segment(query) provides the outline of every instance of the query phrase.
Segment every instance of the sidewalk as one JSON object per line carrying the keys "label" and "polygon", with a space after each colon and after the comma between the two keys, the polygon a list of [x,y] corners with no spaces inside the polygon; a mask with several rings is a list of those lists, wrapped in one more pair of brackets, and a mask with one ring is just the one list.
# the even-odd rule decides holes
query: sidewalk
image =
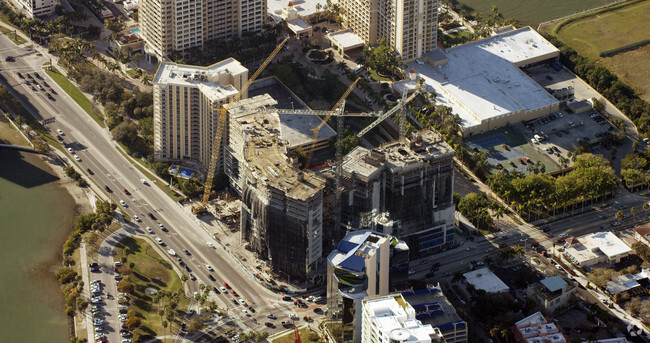
{"label": "sidewalk", "polygon": [[[82,279],[84,283],[84,295],[89,299],[91,298],[90,287],[90,279],[89,272],[87,267],[88,265],[85,242],[81,242],[79,250],[80,254],[81,265]],[[87,333],[88,342],[94,342],[94,332],[91,312],[87,308],[85,315],[85,321]],[[78,337],[81,337],[79,332],[76,332]],[[75,329],[78,329],[77,325],[75,325]]]}

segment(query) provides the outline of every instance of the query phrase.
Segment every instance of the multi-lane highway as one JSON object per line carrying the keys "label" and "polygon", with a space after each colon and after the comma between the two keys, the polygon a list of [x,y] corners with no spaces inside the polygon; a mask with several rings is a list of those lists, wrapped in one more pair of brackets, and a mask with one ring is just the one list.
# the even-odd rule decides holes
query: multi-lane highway
{"label": "multi-lane highway", "polygon": [[[259,284],[227,253],[214,240],[198,223],[195,218],[161,191],[154,183],[160,180],[149,180],[122,155],[107,130],[102,128],[87,115],[81,107],[43,71],[42,67],[49,59],[36,53],[33,49],[15,47],[6,36],[0,36],[0,72],[5,86],[39,120],[54,117],[56,122],[46,125],[55,137],[60,129],[64,141],[74,152],[68,154],[70,163],[74,163],[83,171],[90,169],[93,175],[88,175],[102,190],[106,185],[112,190],[106,195],[117,204],[124,200],[123,211],[132,218],[137,215],[142,222],[134,223],[139,231],[154,238],[158,237],[164,242],[165,250],[174,249],[181,256],[198,280],[190,282],[193,289],[197,289],[197,283],[201,282],[217,288],[225,282],[232,286],[247,303],[257,310],[258,324],[245,320],[253,328],[264,328],[262,317],[274,308],[284,308],[279,305],[279,297]],[[34,91],[15,72],[19,72],[23,75],[36,72],[44,79],[38,81],[41,86],[44,80],[55,91],[54,100],[47,99],[46,91]],[[231,313],[242,313],[243,306],[233,304],[231,295],[219,294],[217,303],[222,307],[232,309]],[[15,62],[4,62],[7,56],[15,56]],[[146,233],[144,227],[152,227],[153,234]],[[160,222],[168,229],[164,231],[157,226]],[[187,249],[192,255],[185,255],[182,249]],[[209,271],[205,265],[210,265],[215,271]],[[73,160],[72,155],[78,155],[79,161]],[[149,218],[148,213],[152,213],[156,220]],[[207,242],[213,243],[214,248],[208,246]],[[146,180],[146,184],[141,183],[142,178]],[[291,311],[285,308],[284,312]]]}

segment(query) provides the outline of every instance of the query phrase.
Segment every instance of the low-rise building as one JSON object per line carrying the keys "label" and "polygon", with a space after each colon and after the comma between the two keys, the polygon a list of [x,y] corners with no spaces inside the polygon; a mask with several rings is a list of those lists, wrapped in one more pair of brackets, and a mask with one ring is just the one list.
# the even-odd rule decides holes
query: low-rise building
{"label": "low-rise building", "polygon": [[542,280],[538,283],[532,285],[528,288],[527,293],[528,297],[532,299],[537,303],[548,313],[554,313],[557,309],[566,305],[575,292],[575,287],[568,283],[560,276],[553,276]]}
{"label": "low-rise building", "polygon": [[400,294],[363,299],[362,330],[361,339],[356,341],[367,343],[388,342],[399,343],[397,342],[410,343],[424,343],[445,342],[445,341],[439,329],[433,327],[429,324],[422,324],[417,318],[416,310],[408,303],[404,299]]}
{"label": "low-rise building", "polygon": [[424,289],[405,291],[401,293],[404,298],[416,311],[416,319],[422,322],[424,325],[429,324],[435,328],[439,329],[443,336],[446,343],[468,343],[468,328],[467,324],[457,313],[454,307],[443,293],[442,289],[438,285],[434,287],[430,286]]}
{"label": "low-rise building", "polygon": [[567,343],[568,340],[562,333],[561,327],[551,321],[540,312],[537,312],[532,315],[521,320],[515,323],[515,327],[513,329],[516,341],[523,343]]}
{"label": "low-rise building", "polygon": [[595,265],[601,263],[613,264],[618,263],[632,252],[632,249],[628,246],[612,232],[598,232],[579,237],[575,237],[566,241],[564,254],[575,263],[582,267]]}
{"label": "low-rise building", "polygon": [[647,289],[650,289],[650,267],[644,267],[640,273],[623,275],[617,277],[611,281],[607,282],[606,287],[607,291],[612,294],[621,293],[626,293],[631,295],[635,295],[645,293]]}
{"label": "low-rise building", "polygon": [[640,242],[649,246],[650,246],[650,226],[643,226],[635,228],[634,229],[634,239],[638,242]]}
{"label": "low-rise building", "polygon": [[469,272],[463,274],[468,284],[471,284],[475,289],[479,290],[483,290],[489,293],[498,293],[509,292],[509,287],[501,280],[489,269],[486,267],[479,269]]}

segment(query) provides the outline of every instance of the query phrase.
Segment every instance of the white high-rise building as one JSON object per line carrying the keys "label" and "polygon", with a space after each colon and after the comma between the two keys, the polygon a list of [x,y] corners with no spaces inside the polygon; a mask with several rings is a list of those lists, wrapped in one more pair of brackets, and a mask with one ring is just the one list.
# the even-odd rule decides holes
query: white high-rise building
{"label": "white high-rise building", "polygon": [[265,22],[266,14],[266,0],[244,0],[240,1],[228,0],[223,1],[207,0],[141,0],[139,6],[140,34],[145,43],[145,52],[160,59],[166,56],[174,50],[179,51],[197,47],[202,48],[206,41],[218,39],[229,39],[240,37],[243,33],[260,31]]}
{"label": "white high-rise building", "polygon": [[[154,114],[154,155],[156,160],[171,161],[181,161],[186,160],[197,162],[207,169],[217,123],[219,109],[237,95],[248,79],[248,70],[234,59],[230,58],[207,67],[199,67],[166,62],[161,64],[153,80]],[[227,126],[222,135],[222,147],[217,168],[218,173],[223,167],[223,152],[227,138]],[[241,98],[246,98],[248,94],[242,94]]]}
{"label": "white high-rise building", "polygon": [[340,0],[339,5],[344,9],[343,16],[343,24],[354,31],[366,44],[376,44],[380,38],[385,38],[387,45],[399,53],[403,60],[410,61],[420,57],[424,54],[437,48],[437,20],[438,0]]}
{"label": "white high-rise building", "polygon": [[60,2],[56,0],[11,0],[17,7],[24,9],[23,13],[29,18],[42,17],[50,15],[54,13],[55,8]]}
{"label": "white high-rise building", "polygon": [[362,328],[361,343],[375,343],[379,342],[402,343],[425,343],[444,342],[443,336],[438,328],[434,328],[430,324],[424,325],[416,318],[416,312],[414,308],[404,300],[401,294],[397,294],[373,298],[363,299]]}

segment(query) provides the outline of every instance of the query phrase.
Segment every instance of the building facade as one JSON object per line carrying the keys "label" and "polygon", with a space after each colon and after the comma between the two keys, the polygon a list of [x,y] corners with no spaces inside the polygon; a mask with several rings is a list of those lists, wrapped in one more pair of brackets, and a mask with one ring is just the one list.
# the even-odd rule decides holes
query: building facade
{"label": "building facade", "polygon": [[386,44],[396,51],[403,60],[410,61],[420,57],[424,54],[436,49],[437,45],[437,24],[438,2],[434,0],[340,0],[339,5],[344,9],[343,16],[343,24],[354,31],[366,44],[377,44],[380,38],[386,39]]}
{"label": "building facade", "polygon": [[[361,147],[357,147],[344,158],[342,171],[343,177],[342,213],[339,237],[346,232],[358,229],[369,228],[393,235],[405,241],[411,250],[411,257],[426,255],[451,246],[454,236],[453,173],[453,161],[454,151],[432,130],[424,130],[413,134],[410,138],[386,144],[372,150]],[[378,223],[391,223],[381,225],[380,229],[374,228],[379,214],[383,214]]]}
{"label": "building facade", "polygon": [[362,334],[360,339],[355,339],[356,342],[369,343],[385,342],[398,343],[424,343],[445,342],[444,338],[439,329],[433,327],[429,324],[424,325],[416,318],[416,310],[408,303],[404,299],[401,294],[377,297],[373,297],[363,300],[362,323]]}
{"label": "building facade", "polygon": [[[167,62],[161,64],[153,80],[154,116],[154,156],[156,160],[167,161],[184,161],[197,163],[204,169],[208,168],[220,109],[237,95],[248,79],[248,70],[237,61],[231,58],[207,67],[190,66]],[[227,138],[227,127],[222,134],[222,146],[216,172],[223,171],[223,152]],[[244,99],[248,94],[241,94]]]}
{"label": "building facade", "polygon": [[408,285],[408,279],[409,248],[404,242],[398,240],[392,236],[368,230],[358,230],[349,233],[341,240],[336,249],[331,252],[327,258],[327,285],[328,319],[342,320],[343,324],[354,323],[355,331],[355,337],[361,337],[361,323],[357,317],[361,310],[361,301],[367,297],[387,295],[391,290],[400,285]]}
{"label": "building facade", "polygon": [[527,290],[528,297],[533,300],[544,309],[545,313],[553,313],[560,308],[566,306],[571,298],[575,294],[576,288],[569,283],[560,276],[552,276],[530,286]]}
{"label": "building facade", "polygon": [[243,33],[260,31],[265,22],[266,0],[247,0],[239,1],[227,0],[223,1],[209,0],[194,1],[190,0],[142,0],[139,6],[140,34],[145,42],[145,52],[150,55],[162,59],[174,50],[179,51],[192,48],[202,48],[204,42],[217,39],[229,39],[240,37]]}
{"label": "building facade", "polygon": [[17,7],[22,8],[23,12],[26,16],[30,18],[43,17],[48,16],[54,14],[55,7],[60,3],[56,0],[11,0]]}

